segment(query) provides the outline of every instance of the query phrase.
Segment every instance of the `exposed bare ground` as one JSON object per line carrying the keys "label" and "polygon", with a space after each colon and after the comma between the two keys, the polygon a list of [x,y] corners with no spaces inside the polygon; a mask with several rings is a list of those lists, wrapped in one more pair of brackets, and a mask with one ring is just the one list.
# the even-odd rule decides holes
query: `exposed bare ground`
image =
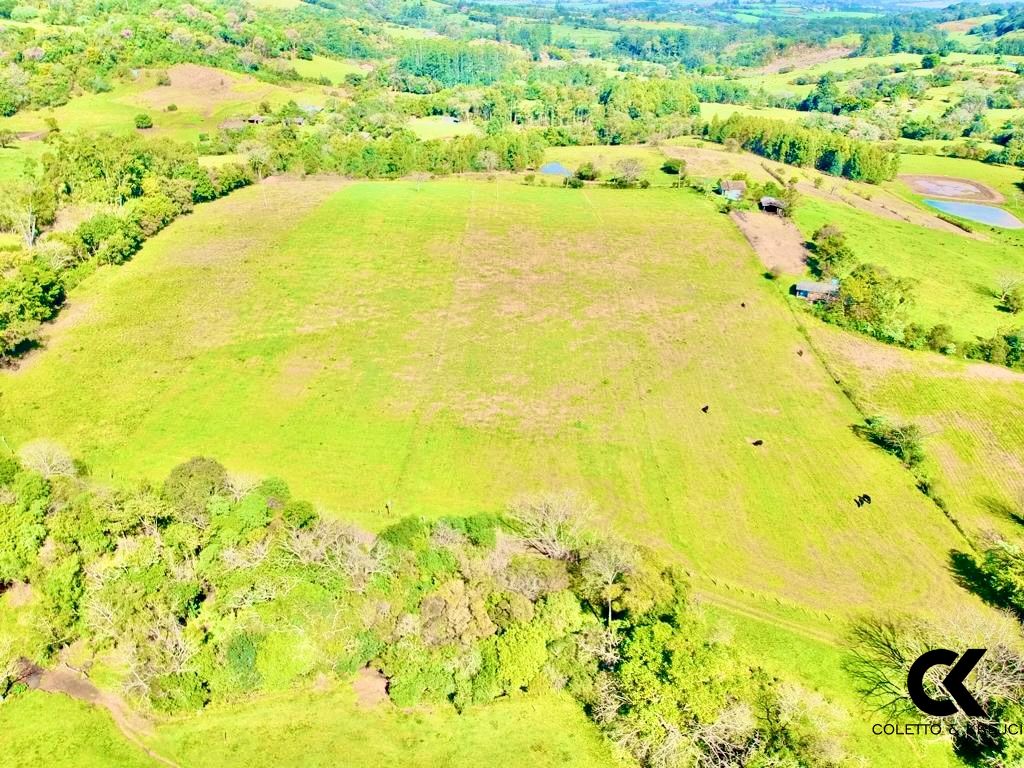
{"label": "exposed bare ground", "polygon": [[33,600],[33,591],[32,587],[29,583],[15,581],[8,587],[0,593],[6,595],[9,607],[15,608],[27,605]]}
{"label": "exposed bare ground", "polygon": [[754,71],[759,74],[777,74],[786,68],[798,69],[812,66],[848,56],[856,49],[851,46],[835,46],[824,48],[814,48],[798,46],[785,55]]}
{"label": "exposed bare ground", "polygon": [[196,110],[208,116],[219,104],[230,101],[257,101],[275,92],[274,86],[227,73],[217,69],[193,64],[178,64],[168,70],[171,84],[167,86],[154,86],[139,95],[140,100],[154,109],[163,109],[172,104],[182,107]]}
{"label": "exposed bare ground", "polygon": [[806,269],[807,252],[802,235],[796,226],[790,221],[778,216],[756,212],[748,212],[734,211],[730,216],[747,239],[767,269],[776,268],[787,274],[803,274]]}
{"label": "exposed bare ground", "polygon": [[353,683],[353,687],[356,694],[358,705],[362,707],[374,707],[388,700],[387,687],[387,678],[378,670],[366,667],[359,671]]}
{"label": "exposed bare ground", "polygon": [[901,175],[897,178],[908,185],[914,192],[932,197],[990,203],[1001,203],[1006,202],[1004,196],[996,190],[978,181],[961,178],[930,175]]}
{"label": "exposed bare ground", "polygon": [[25,679],[25,683],[31,688],[53,694],[63,694],[75,699],[106,710],[126,739],[153,759],[171,768],[180,768],[178,764],[151,750],[143,741],[143,737],[152,733],[152,727],[148,720],[132,710],[119,696],[99,689],[87,678],[70,667],[63,664],[50,670],[32,669]]}

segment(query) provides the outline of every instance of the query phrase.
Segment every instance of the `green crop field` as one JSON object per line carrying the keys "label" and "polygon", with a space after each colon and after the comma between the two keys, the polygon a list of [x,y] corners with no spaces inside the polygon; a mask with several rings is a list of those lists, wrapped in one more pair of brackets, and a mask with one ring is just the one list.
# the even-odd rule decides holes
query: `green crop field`
{"label": "green crop field", "polygon": [[[281,474],[297,491],[366,526],[379,527],[393,514],[491,510],[522,491],[571,486],[593,498],[609,521],[660,547],[671,547],[715,588],[779,598],[822,614],[929,592],[936,607],[955,598],[943,572],[945,554],[958,538],[897,463],[850,433],[858,415],[810,358],[796,356],[802,340],[743,239],[707,202],[686,192],[537,189],[505,179],[497,182],[359,183],[278,181],[203,208],[153,241],[129,266],[95,274],[75,294],[46,351],[0,381],[0,405],[9,441],[52,436],[85,458],[97,476],[158,477],[190,455],[215,454],[236,471]],[[879,500],[869,514],[858,512],[849,500],[869,486]],[[896,508],[908,523],[900,537],[889,536],[886,521]],[[241,217],[253,223],[242,232],[230,225]],[[902,554],[915,551],[913,568]]]}

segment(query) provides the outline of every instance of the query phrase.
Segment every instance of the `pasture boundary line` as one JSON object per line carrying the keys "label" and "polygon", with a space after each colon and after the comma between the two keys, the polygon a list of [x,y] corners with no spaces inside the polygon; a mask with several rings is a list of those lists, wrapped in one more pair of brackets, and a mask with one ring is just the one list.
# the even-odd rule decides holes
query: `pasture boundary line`
{"label": "pasture boundary line", "polygon": [[[793,317],[799,331],[806,341],[811,351],[847,400],[851,403],[862,419],[866,420],[870,415],[865,408],[843,383],[841,378],[825,357],[813,340],[806,325],[788,301],[786,305]],[[952,512],[944,509],[930,496],[920,489],[919,483],[915,483],[915,488],[930,501],[935,508],[939,510],[960,535],[971,551],[976,553],[977,549],[972,539]]]}

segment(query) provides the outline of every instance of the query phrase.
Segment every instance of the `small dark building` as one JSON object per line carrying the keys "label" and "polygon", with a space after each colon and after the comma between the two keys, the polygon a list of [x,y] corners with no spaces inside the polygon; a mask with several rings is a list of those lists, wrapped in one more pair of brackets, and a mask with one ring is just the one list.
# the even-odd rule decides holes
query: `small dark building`
{"label": "small dark building", "polygon": [[829,282],[801,281],[796,284],[794,288],[794,294],[798,297],[810,302],[820,302],[832,300],[838,295],[839,289],[839,281],[834,279]]}
{"label": "small dark building", "polygon": [[252,115],[246,119],[246,122],[253,124],[260,125],[266,122],[267,118],[265,116],[256,114],[257,115]]}
{"label": "small dark building", "polygon": [[759,208],[766,213],[781,214],[788,207],[784,201],[774,197],[765,196],[760,198],[759,203]]}

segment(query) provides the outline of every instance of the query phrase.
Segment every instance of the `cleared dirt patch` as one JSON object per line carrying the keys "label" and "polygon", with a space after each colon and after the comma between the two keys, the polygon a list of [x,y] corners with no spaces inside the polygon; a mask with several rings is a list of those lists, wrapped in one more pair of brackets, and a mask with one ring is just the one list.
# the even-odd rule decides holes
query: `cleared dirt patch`
{"label": "cleared dirt patch", "polygon": [[932,197],[956,200],[965,200],[983,202],[1002,203],[1005,199],[1002,194],[982,183],[968,179],[942,176],[920,175],[901,175],[897,178],[906,184],[916,193]]}
{"label": "cleared dirt patch", "polygon": [[154,86],[140,94],[140,100],[152,108],[161,110],[172,104],[208,115],[221,104],[234,101],[259,101],[275,92],[275,86],[252,79],[230,74],[214,68],[190,64],[181,64],[171,67],[168,71],[170,86]]}
{"label": "cleared dirt patch", "polygon": [[363,707],[375,707],[388,699],[387,688],[387,679],[380,671],[366,667],[360,670],[353,682],[353,687],[356,694],[358,704]]}
{"label": "cleared dirt patch", "polygon": [[777,74],[788,68],[798,69],[812,66],[848,56],[854,51],[855,47],[841,46],[836,46],[825,48],[818,48],[796,47],[788,54],[754,71],[760,74]]}
{"label": "cleared dirt patch", "polygon": [[788,220],[778,216],[756,212],[742,212],[736,211],[729,215],[750,243],[767,269],[777,268],[787,274],[802,274],[806,268],[807,251],[801,234],[796,226]]}

